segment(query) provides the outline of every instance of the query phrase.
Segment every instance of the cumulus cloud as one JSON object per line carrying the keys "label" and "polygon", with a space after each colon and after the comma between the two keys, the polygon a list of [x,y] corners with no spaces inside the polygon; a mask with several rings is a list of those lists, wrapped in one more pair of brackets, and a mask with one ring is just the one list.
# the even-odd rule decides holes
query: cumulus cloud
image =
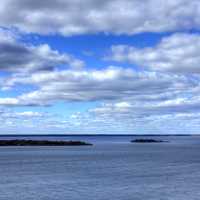
{"label": "cumulus cloud", "polygon": [[59,66],[63,66],[76,68],[80,68],[84,66],[84,62],[66,53],[62,54],[57,51],[52,49],[48,44],[43,44],[36,46],[28,44],[25,44],[19,41],[18,36],[10,31],[5,31],[4,29],[0,29],[0,70],[12,72],[21,72],[25,73],[26,72],[45,71],[52,70]]}
{"label": "cumulus cloud", "polygon": [[[200,49],[200,38],[198,34],[177,33],[164,37],[155,46],[139,48],[134,46],[120,45],[112,46],[109,59],[121,62],[128,62],[143,68],[143,71],[136,71],[130,68],[107,66],[98,69],[92,68],[83,68],[84,62],[73,56],[53,49],[47,44],[36,45],[25,43],[13,30],[24,34],[28,33],[45,34],[60,34],[66,36],[97,33],[114,34],[125,34],[132,35],[137,33],[152,32],[158,33],[175,31],[199,30],[200,24],[200,0],[189,1],[185,0],[148,0],[144,1],[134,0],[110,0],[106,1],[92,0],[81,1],[55,0],[38,1],[24,0],[2,0],[0,6],[0,34],[0,70],[7,73],[2,73],[0,83],[3,94],[0,98],[0,106],[12,109],[16,106],[28,107],[35,106],[50,106],[60,102],[89,102],[94,102],[99,105],[84,112],[74,113],[70,116],[60,117],[30,110],[21,112],[9,111],[0,111],[0,119],[1,127],[9,128],[16,127],[21,131],[22,127],[48,130],[65,130],[86,133],[90,132],[97,133],[120,132],[133,133],[133,130],[139,131],[145,129],[146,131],[169,127],[176,132],[179,127],[189,130],[188,122],[193,127],[199,129],[200,89],[200,78],[193,73],[200,73],[199,66],[200,58],[198,53]],[[86,56],[92,56],[91,52],[83,52]]]}
{"label": "cumulus cloud", "polygon": [[[43,72],[35,73],[29,76],[14,76],[4,82],[4,87],[14,87],[18,84],[35,86],[38,89],[21,95],[15,98],[0,98],[0,105],[49,105],[54,102],[61,101],[71,102],[80,101],[107,101],[125,99],[136,99],[142,101],[154,101],[164,99],[168,99],[173,97],[184,91],[185,93],[192,88],[199,88],[198,80],[191,77],[189,80],[187,77],[178,75],[164,74],[156,72],[137,72],[132,69],[116,67],[110,67],[99,70],[66,70],[50,72]],[[125,106],[122,103],[121,106]]]}
{"label": "cumulus cloud", "polygon": [[121,45],[111,46],[111,55],[106,59],[111,59],[115,61],[123,62],[127,62],[150,69],[156,71],[165,71],[179,73],[200,73],[200,57],[199,53],[200,49],[200,38],[199,34],[188,34],[179,33],[166,37],[162,38],[160,42],[156,46],[150,47],[141,48],[137,48],[133,46]]}
{"label": "cumulus cloud", "polygon": [[144,1],[134,0],[110,0],[106,1],[92,0],[84,0],[86,1],[78,0],[47,0],[42,2],[38,0],[34,1],[30,0],[2,0],[0,7],[0,25],[7,27],[16,27],[23,31],[44,34],[48,34],[57,33],[65,35],[69,35],[89,33],[96,33],[101,32],[119,34],[131,34],[143,32],[160,32],[182,30],[199,29],[200,25],[199,19],[200,17],[200,4],[199,0],[194,0],[190,1],[186,0],[148,0]]}

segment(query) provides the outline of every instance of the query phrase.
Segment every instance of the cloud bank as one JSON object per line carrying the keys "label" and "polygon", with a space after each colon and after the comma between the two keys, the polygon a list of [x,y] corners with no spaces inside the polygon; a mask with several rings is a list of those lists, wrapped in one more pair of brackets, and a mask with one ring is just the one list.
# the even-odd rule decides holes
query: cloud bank
{"label": "cloud bank", "polygon": [[30,33],[49,34],[57,33],[68,36],[71,35],[91,33],[100,33],[98,32],[117,34],[132,34],[146,32],[155,32],[178,31],[195,29],[199,30],[200,24],[199,20],[200,16],[200,2],[197,0],[187,1],[189,0],[148,0],[144,1],[136,0],[126,0],[122,1],[118,0],[101,1],[97,0],[84,0],[86,1],[78,0],[49,0],[43,1],[35,0],[37,1],[27,0],[2,0],[0,7],[0,24],[5,27],[14,27],[24,32]]}

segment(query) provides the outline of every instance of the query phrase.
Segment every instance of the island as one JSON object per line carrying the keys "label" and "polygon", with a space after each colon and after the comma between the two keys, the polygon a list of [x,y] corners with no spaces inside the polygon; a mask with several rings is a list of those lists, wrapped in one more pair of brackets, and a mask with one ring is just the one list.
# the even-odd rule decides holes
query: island
{"label": "island", "polygon": [[21,139],[18,139],[14,140],[0,140],[0,146],[89,146],[87,145],[91,146],[93,144],[85,142],[81,141],[59,141],[43,140],[27,140]]}
{"label": "island", "polygon": [[130,141],[132,142],[130,143],[159,143],[166,142],[166,141],[151,139],[135,139]]}

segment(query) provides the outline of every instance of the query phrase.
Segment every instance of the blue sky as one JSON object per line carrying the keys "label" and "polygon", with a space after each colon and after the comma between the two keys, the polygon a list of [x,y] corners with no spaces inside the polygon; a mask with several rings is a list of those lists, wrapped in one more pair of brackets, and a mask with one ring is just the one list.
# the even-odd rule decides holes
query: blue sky
{"label": "blue sky", "polygon": [[182,133],[198,134],[200,129],[200,80],[199,76],[200,70],[200,34],[199,30],[200,4],[198,0],[187,1],[183,0],[148,0],[144,2],[136,0],[110,0],[106,1],[92,0],[54,0],[39,1],[23,0],[2,0],[0,8],[0,133],[5,134],[112,134],[177,134]]}

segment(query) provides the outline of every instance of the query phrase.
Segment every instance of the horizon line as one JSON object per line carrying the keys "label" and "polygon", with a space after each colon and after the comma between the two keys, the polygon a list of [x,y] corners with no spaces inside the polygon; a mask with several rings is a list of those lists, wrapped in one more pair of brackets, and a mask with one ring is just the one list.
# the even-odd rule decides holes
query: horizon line
{"label": "horizon line", "polygon": [[200,136],[200,134],[0,134],[0,137],[7,137],[22,136],[26,137],[31,136],[35,137],[40,136],[58,137],[77,136]]}

